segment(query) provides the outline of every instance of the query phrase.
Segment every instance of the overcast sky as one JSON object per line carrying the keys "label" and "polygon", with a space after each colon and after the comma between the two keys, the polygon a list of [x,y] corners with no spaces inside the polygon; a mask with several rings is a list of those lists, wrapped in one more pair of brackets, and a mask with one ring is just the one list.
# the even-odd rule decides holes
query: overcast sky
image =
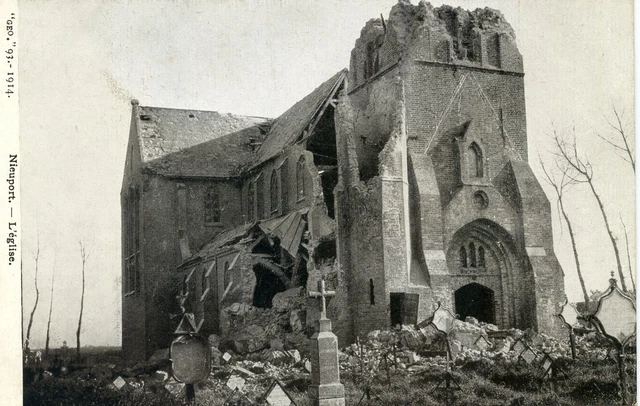
{"label": "overcast sky", "polygon": [[[83,345],[120,345],[120,211],[119,198],[130,119],[130,98],[138,98],[142,105],[198,109],[275,117],[339,70],[348,66],[352,47],[366,21],[382,14],[386,17],[395,0],[321,1],[70,1],[20,1],[20,113],[23,249],[23,319],[27,322],[35,297],[33,285],[34,262],[32,253],[40,236],[40,301],[32,332],[32,347],[44,346],[51,274],[56,272],[51,345],[74,344],[80,296],[80,270],[79,237],[90,244],[83,330]],[[596,132],[607,133],[606,117],[612,118],[612,104],[624,112],[632,131],[633,103],[633,13],[631,0],[494,1],[448,1],[468,9],[487,6],[501,10],[514,29],[524,59],[529,150],[533,168],[538,175],[537,150],[549,161],[550,133],[553,124],[561,131],[576,130],[579,144],[593,161],[597,184],[619,240],[624,243],[620,216],[632,232],[631,242],[635,247],[635,192],[632,169],[595,136]],[[574,221],[588,289],[604,289],[615,261],[597,206],[584,187],[570,192],[569,214]],[[573,302],[581,299],[567,233],[554,213],[555,248],[565,273],[566,292]],[[555,210],[552,190],[543,184]]]}

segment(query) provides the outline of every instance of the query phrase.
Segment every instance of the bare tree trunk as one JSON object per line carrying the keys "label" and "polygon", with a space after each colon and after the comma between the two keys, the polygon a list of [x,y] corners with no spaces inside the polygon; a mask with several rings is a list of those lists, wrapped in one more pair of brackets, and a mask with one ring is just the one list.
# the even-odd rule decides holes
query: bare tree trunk
{"label": "bare tree trunk", "polygon": [[50,306],[48,318],[46,337],[45,344],[45,357],[48,357],[49,353],[50,333],[50,329],[52,312],[53,296],[54,291],[54,287],[55,267],[52,272],[51,284],[50,301]]}
{"label": "bare tree trunk", "polygon": [[613,247],[617,264],[618,272],[620,279],[622,289],[626,292],[627,290],[618,248],[616,239],[610,227],[607,216],[605,211],[604,206],[598,194],[595,189],[591,178],[589,178],[588,183],[593,194],[599,206],[610,239]]}
{"label": "bare tree trunk", "polygon": [[558,148],[559,152],[558,156],[561,157],[572,171],[575,172],[575,176],[569,178],[576,183],[587,183],[600,209],[609,238],[612,244],[617,264],[618,272],[622,289],[626,292],[627,290],[618,248],[616,239],[610,227],[604,206],[599,195],[595,189],[593,182],[593,169],[588,159],[579,156],[574,132],[573,143],[569,144],[565,141],[554,131],[554,140]]}
{"label": "bare tree trunk", "polygon": [[540,163],[548,183],[555,189],[558,200],[558,206],[568,228],[578,276],[586,305],[589,303],[589,296],[582,273],[577,249],[577,245],[572,225],[570,221],[567,213],[564,207],[563,196],[564,189],[571,184],[571,181],[567,179],[566,172],[563,171],[563,176],[560,182],[559,182],[547,172],[547,171],[540,157]]}
{"label": "bare tree trunk", "polygon": [[597,134],[600,138],[612,146],[615,152],[617,152],[619,157],[630,164],[635,174],[635,158],[634,160],[635,153],[628,140],[634,136],[627,133],[625,124],[623,124],[623,120],[614,105],[613,107],[613,111],[617,122],[613,123],[607,119],[607,122],[612,129],[617,133],[617,137],[621,138],[622,145],[617,141],[615,135],[614,137],[604,136]]}
{"label": "bare tree trunk", "polygon": [[633,277],[634,272],[633,270],[631,261],[630,256],[629,246],[628,235],[625,223],[623,222],[621,217],[621,221],[623,228],[625,236],[626,253],[627,253],[628,266],[630,277],[632,284],[634,294],[636,292],[636,288],[635,281]]}
{"label": "bare tree trunk", "polygon": [[38,277],[38,267],[40,247],[39,246],[39,240],[38,238],[36,252],[34,255],[35,263],[35,269],[34,282],[36,294],[36,297],[34,305],[30,315],[26,336],[26,346],[29,346],[30,335],[33,322],[34,315],[36,311],[38,304],[39,300]]}
{"label": "bare tree trunk", "polygon": [[76,354],[77,358],[80,358],[81,339],[80,341],[83,312],[84,303],[85,287],[85,268],[86,262],[88,255],[86,251],[86,245],[82,239],[79,242],[80,247],[80,251],[82,263],[82,288],[80,310],[78,324],[76,335],[77,343],[76,350]]}

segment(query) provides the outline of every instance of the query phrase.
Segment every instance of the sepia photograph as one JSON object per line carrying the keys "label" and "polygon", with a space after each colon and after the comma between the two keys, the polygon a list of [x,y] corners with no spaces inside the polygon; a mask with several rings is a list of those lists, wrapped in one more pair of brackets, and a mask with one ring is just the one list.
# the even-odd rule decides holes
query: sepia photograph
{"label": "sepia photograph", "polygon": [[5,252],[0,282],[1,333],[9,343],[0,358],[15,377],[2,384],[7,405],[214,405],[331,406],[381,405],[532,406],[632,405],[637,403],[636,312],[636,237],[634,0],[451,0],[430,2],[415,0],[113,0],[0,0],[3,23],[0,106],[3,132]]}

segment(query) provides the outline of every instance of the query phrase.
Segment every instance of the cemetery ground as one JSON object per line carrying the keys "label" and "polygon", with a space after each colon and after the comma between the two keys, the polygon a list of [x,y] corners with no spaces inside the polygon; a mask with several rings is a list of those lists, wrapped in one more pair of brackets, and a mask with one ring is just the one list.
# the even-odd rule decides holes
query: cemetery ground
{"label": "cemetery ground", "polygon": [[[585,330],[576,336],[576,360],[572,359],[568,340],[558,341],[544,335],[516,330],[498,331],[496,327],[471,320],[471,324],[457,321],[450,335],[453,357],[448,392],[446,378],[447,374],[444,339],[431,327],[419,329],[407,326],[401,330],[372,332],[358,343],[342,349],[339,354],[341,380],[345,387],[347,405],[518,405],[605,405],[620,404],[617,367],[614,350],[606,338]],[[81,361],[74,360],[74,354],[57,354],[56,361],[25,367],[24,405],[187,405],[184,385],[171,378],[171,364],[166,351],[160,351],[149,361],[132,365],[123,362],[116,350],[89,353],[85,351]],[[204,381],[195,385],[197,405],[237,405],[268,404],[263,395],[277,379],[296,406],[311,405],[306,393],[310,380],[305,350],[266,347],[252,352],[233,351],[233,345],[213,336],[209,340],[213,352],[211,375]],[[636,389],[635,343],[625,350],[630,398],[635,399]],[[239,387],[235,392],[229,387]]]}

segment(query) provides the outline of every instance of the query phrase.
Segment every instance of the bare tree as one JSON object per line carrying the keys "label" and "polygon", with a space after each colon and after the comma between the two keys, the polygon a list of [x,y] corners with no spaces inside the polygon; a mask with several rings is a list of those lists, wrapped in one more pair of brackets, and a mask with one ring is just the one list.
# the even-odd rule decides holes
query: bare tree
{"label": "bare tree", "polygon": [[608,235],[612,244],[617,264],[618,273],[623,291],[627,291],[626,285],[621,263],[617,240],[611,229],[605,209],[602,201],[594,186],[593,179],[593,168],[587,157],[579,155],[578,151],[574,127],[572,141],[568,142],[558,134],[556,130],[553,131],[554,140],[558,149],[555,154],[567,164],[567,175],[571,181],[578,183],[586,183],[591,191],[594,197],[597,202],[605,224]]}
{"label": "bare tree", "polygon": [[559,168],[562,175],[559,181],[551,174],[547,170],[540,156],[539,157],[540,164],[544,173],[544,178],[548,184],[552,186],[556,192],[558,208],[567,226],[573,251],[576,268],[579,280],[583,293],[585,303],[589,304],[589,296],[581,270],[580,263],[578,255],[577,246],[573,229],[572,224],[565,209],[563,200],[565,189],[574,183],[567,175],[567,168]]}
{"label": "bare tree", "polygon": [[52,271],[51,283],[50,298],[50,306],[49,310],[47,327],[45,345],[45,357],[48,357],[49,351],[50,335],[50,331],[52,311],[53,297],[54,291],[55,269],[55,265]]}
{"label": "bare tree", "polygon": [[636,288],[635,281],[633,277],[633,270],[631,261],[630,256],[629,246],[628,235],[625,223],[622,221],[622,217],[620,217],[620,221],[621,221],[625,236],[626,253],[627,253],[628,266],[630,277],[632,284],[634,294],[636,292]]}
{"label": "bare tree", "polygon": [[616,119],[613,121],[606,117],[607,124],[613,129],[614,134],[605,136],[598,134],[596,135],[613,147],[615,152],[624,160],[630,164],[635,174],[635,158],[634,160],[635,153],[629,141],[633,138],[633,135],[628,133],[626,122],[623,123],[624,119],[623,114],[618,112],[615,106],[613,106],[613,112]]}
{"label": "bare tree", "polygon": [[87,250],[87,246],[86,242],[82,239],[79,240],[81,262],[82,260],[82,266],[81,270],[82,274],[82,287],[80,309],[78,324],[76,335],[77,342],[76,351],[76,355],[78,359],[80,356],[81,339],[80,341],[83,312],[84,305],[85,285],[85,269],[87,260],[89,256]]}
{"label": "bare tree", "polygon": [[38,276],[38,271],[40,251],[39,237],[37,243],[36,250],[33,254],[35,265],[34,283],[36,295],[35,302],[33,308],[31,312],[27,330],[25,344],[27,348],[29,345],[30,335],[33,322],[34,315],[36,311],[39,301]]}

